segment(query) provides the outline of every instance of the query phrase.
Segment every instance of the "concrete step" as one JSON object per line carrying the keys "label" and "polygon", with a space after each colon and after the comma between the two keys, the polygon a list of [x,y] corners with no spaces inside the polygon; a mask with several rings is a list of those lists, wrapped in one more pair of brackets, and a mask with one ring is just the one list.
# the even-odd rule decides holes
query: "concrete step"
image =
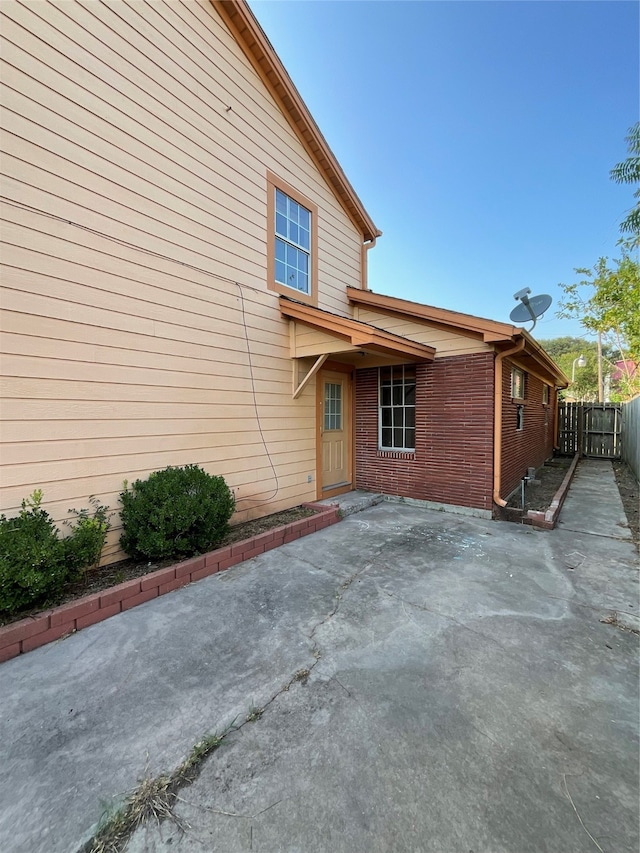
{"label": "concrete step", "polygon": [[318,501],[316,502],[320,504],[331,505],[337,505],[344,517],[359,512],[383,502],[385,498],[382,494],[369,492],[360,490],[354,490],[338,496]]}

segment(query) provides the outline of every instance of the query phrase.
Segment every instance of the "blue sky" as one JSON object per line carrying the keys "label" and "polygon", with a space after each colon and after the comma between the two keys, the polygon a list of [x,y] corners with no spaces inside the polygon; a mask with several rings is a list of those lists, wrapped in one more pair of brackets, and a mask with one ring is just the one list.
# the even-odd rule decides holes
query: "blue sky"
{"label": "blue sky", "polygon": [[624,137],[638,117],[639,5],[635,2],[563,0],[493,0],[438,0],[431,2],[324,0],[250,0],[250,5],[383,237],[369,254],[369,285],[373,290],[505,321],[515,304],[512,295],[523,287],[552,295],[554,303],[533,333],[539,338],[584,333],[577,322],[555,319],[560,283],[575,281],[574,267],[592,266],[600,256],[618,257],[618,224],[632,204],[632,188],[612,183],[608,171],[628,154]]}

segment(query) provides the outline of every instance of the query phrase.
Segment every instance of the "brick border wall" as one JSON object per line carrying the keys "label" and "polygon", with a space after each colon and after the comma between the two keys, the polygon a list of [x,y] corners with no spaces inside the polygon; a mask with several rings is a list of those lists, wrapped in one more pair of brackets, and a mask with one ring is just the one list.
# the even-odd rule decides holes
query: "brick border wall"
{"label": "brick border wall", "polygon": [[560,486],[556,492],[548,509],[544,512],[529,510],[522,520],[523,524],[528,524],[543,529],[551,530],[555,528],[563,505],[580,459],[580,452],[576,453],[568,470]]}
{"label": "brick border wall", "polygon": [[431,363],[416,366],[416,453],[388,452],[378,450],[378,369],[365,369],[356,371],[356,488],[409,498],[492,511],[493,481],[494,353],[489,352],[440,358]]}
{"label": "brick border wall", "polygon": [[0,663],[73,633],[164,594],[218,572],[282,545],[334,524],[340,520],[338,507],[306,502],[303,507],[314,510],[314,515],[273,529],[246,540],[215,550],[93,594],[0,628]]}

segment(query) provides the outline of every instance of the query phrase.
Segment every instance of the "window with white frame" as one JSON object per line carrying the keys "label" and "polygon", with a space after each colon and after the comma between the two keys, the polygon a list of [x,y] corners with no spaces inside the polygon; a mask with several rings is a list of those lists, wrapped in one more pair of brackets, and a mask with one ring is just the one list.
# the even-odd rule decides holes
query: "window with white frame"
{"label": "window with white frame", "polygon": [[278,188],[274,188],[275,194],[275,282],[307,295],[311,294],[311,212]]}
{"label": "window with white frame", "polygon": [[416,365],[399,365],[398,366],[379,368],[379,447],[383,450],[394,450],[415,451]]}
{"label": "window with white frame", "polygon": [[550,390],[548,384],[543,384],[542,391],[542,401],[543,405],[548,405],[549,403]]}
{"label": "window with white frame", "polygon": [[511,397],[517,399],[525,399],[525,373],[521,369],[513,367],[511,375]]}

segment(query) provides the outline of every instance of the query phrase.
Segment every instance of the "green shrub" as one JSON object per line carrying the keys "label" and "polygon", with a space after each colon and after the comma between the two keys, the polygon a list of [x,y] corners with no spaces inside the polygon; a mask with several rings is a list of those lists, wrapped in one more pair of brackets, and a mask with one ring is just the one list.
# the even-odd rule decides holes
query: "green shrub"
{"label": "green shrub", "polygon": [[22,501],[20,514],[13,519],[0,515],[0,611],[11,614],[59,596],[67,583],[75,579],[81,570],[98,562],[109,525],[107,507],[102,507],[92,497],[93,517],[88,510],[75,511],[77,522],[70,536],[61,539],[57,527],[47,512],[41,507],[42,491],[38,489],[28,498]]}
{"label": "green shrub", "polygon": [[170,467],[152,473],[147,480],[137,480],[121,493],[123,533],[120,540],[123,550],[132,556],[155,559],[190,556],[209,550],[222,539],[228,530],[228,522],[236,506],[233,495],[222,477],[209,475],[197,465],[187,465],[183,467]]}
{"label": "green shrub", "polygon": [[[70,571],[82,571],[97,567],[110,525],[108,507],[101,505],[95,497],[91,496],[88,500],[93,510],[83,509],[79,510],[74,509],[67,511],[74,515],[76,519],[70,536],[63,540],[67,557],[68,564]],[[71,527],[71,522],[64,522]]]}
{"label": "green shrub", "polygon": [[0,611],[15,612],[60,591],[67,579],[68,573],[64,543],[59,538],[57,528],[47,512],[41,508],[42,492],[36,489],[30,498],[23,500],[20,514],[14,518],[0,517]]}

